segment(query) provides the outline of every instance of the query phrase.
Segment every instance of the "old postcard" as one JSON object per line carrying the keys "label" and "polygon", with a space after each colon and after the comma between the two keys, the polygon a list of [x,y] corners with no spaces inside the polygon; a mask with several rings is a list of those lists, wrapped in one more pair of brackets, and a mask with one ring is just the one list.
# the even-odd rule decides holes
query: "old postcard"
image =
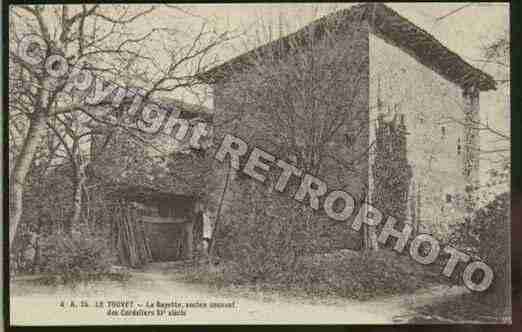
{"label": "old postcard", "polygon": [[510,3],[371,3],[239,4],[94,4],[61,5],[13,4],[8,6],[8,110],[9,218],[5,231],[9,233],[9,322],[10,326],[233,324],[412,324],[511,323],[510,236]]}

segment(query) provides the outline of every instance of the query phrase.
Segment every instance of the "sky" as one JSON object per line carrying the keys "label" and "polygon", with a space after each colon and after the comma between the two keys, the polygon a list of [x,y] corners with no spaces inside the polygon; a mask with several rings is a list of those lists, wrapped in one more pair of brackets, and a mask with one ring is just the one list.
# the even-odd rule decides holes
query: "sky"
{"label": "sky", "polygon": [[[476,67],[496,77],[502,76],[502,68],[482,62],[484,47],[501,36],[509,34],[509,3],[387,3],[387,5],[432,35],[448,48]],[[262,38],[256,38],[261,26],[274,26],[272,39],[277,39],[281,34],[290,33],[308,24],[315,19],[341,9],[351,7],[353,3],[287,3],[283,4],[221,4],[187,5],[182,7],[194,15],[194,22],[205,20],[219,29],[246,31],[246,37],[230,42],[227,46],[220,49],[219,55],[222,60],[227,60],[261,44],[258,40],[268,42],[268,34],[265,28]],[[481,117],[497,128],[509,133],[510,125],[509,86],[502,86],[497,91],[481,93]]]}
{"label": "sky", "polygon": [[[493,75],[497,74],[498,67],[486,65],[480,61],[483,57],[483,47],[500,36],[504,33],[509,33],[509,3],[386,3],[394,10],[431,34],[447,47],[458,54],[464,59],[473,65]],[[228,30],[241,32],[245,31],[246,37],[239,38],[230,42],[224,47],[220,48],[218,53],[220,60],[224,61],[240,54],[261,44],[258,39],[266,43],[269,39],[266,29],[261,33],[263,38],[256,38],[261,26],[274,26],[272,39],[277,39],[279,35],[279,30],[283,30],[283,34],[290,33],[308,24],[315,19],[341,9],[351,7],[354,3],[285,3],[281,4],[219,4],[183,5],[177,6],[190,12],[193,16],[179,20],[186,28],[198,26],[204,21],[221,31]],[[164,23],[169,24],[170,16],[163,13],[158,14],[154,19],[155,23]],[[491,99],[499,99],[496,95]],[[178,18],[178,13],[173,14]]]}
{"label": "sky", "polygon": [[[216,49],[215,56],[223,62],[255,47],[294,31],[325,15],[354,5],[354,3],[299,3],[269,4],[255,3],[251,4],[181,4],[171,8],[159,8],[149,16],[136,21],[128,28],[137,35],[154,27],[169,27],[177,30],[181,39],[190,40],[190,36],[198,31],[203,23],[218,32],[229,31],[240,36]],[[395,3],[385,3],[418,26],[430,33],[444,45],[461,56],[465,60],[495,77],[499,77],[499,67],[482,63],[484,46],[501,36],[509,33],[509,3]],[[481,94],[481,116],[496,128],[509,133],[510,124],[509,87],[504,86],[495,91]],[[167,62],[158,52],[151,48],[148,52],[160,62]],[[172,95],[188,102],[197,102],[192,95]],[[108,13],[118,10],[118,5],[101,5]],[[136,10],[147,5],[134,5]],[[211,100],[206,100],[205,104],[211,107]],[[268,33],[267,27],[272,27],[272,34]],[[168,47],[174,47],[175,43],[170,43]]]}
{"label": "sky", "polygon": [[[129,28],[130,32],[138,35],[155,27],[169,27],[177,30],[180,38],[190,42],[190,36],[197,32],[203,23],[218,32],[229,31],[239,36],[216,50],[216,55],[220,61],[225,61],[255,47],[286,34],[291,33],[308,24],[315,19],[344,8],[349,8],[356,3],[299,3],[267,4],[253,3],[247,4],[181,4],[174,6],[178,9],[160,7],[146,17],[136,21]],[[483,62],[475,61],[483,58],[482,49],[487,44],[505,33],[509,33],[509,3],[394,3],[385,3],[418,26],[430,33],[447,47],[455,52],[472,64],[494,75],[497,68],[493,66],[485,66]],[[102,5],[102,10],[109,14],[117,15],[120,5]],[[167,61],[153,48],[149,51],[160,62]],[[133,9],[148,8],[150,5],[132,5]],[[273,27],[273,33],[270,39],[266,27]],[[176,47],[172,44],[168,47]]]}
{"label": "sky", "polygon": [[[449,48],[470,61],[480,57],[480,49],[486,41],[490,41],[505,30],[509,30],[509,3],[478,3],[470,5],[441,20],[436,20],[466,5],[466,3],[387,3],[387,5],[417,25],[430,33]],[[294,31],[320,17],[340,9],[351,7],[353,3],[302,3],[287,3],[283,4],[219,4],[190,5],[178,6],[215,24],[222,29],[236,29],[247,30],[249,34],[253,36],[256,25],[263,23],[273,24],[277,32],[279,20],[284,21],[283,25],[288,32]],[[236,53],[232,48],[223,52],[225,57],[241,54],[241,44],[238,40]]]}
{"label": "sky", "polygon": [[[190,41],[190,36],[198,32],[202,24],[219,32],[229,31],[238,37],[216,49],[215,55],[223,62],[269,41],[298,30],[314,20],[338,10],[351,7],[357,3],[291,3],[273,4],[252,3],[248,4],[180,4],[172,8],[160,7],[146,17],[136,21],[127,28],[138,35],[155,27],[168,27],[177,30],[180,40]],[[485,66],[483,62],[475,61],[483,58],[483,47],[503,34],[509,32],[509,3],[394,3],[385,3],[400,14],[431,34],[447,47],[475,66],[494,75],[497,68],[493,66]],[[102,5],[102,9],[108,14],[117,15],[120,5]],[[152,47],[149,52],[160,62],[168,61]],[[133,10],[147,9],[150,5],[134,5]],[[267,27],[273,27],[271,37]]]}
{"label": "sky", "polygon": [[[160,10],[150,16],[144,26],[144,21],[137,22],[135,29],[149,29],[152,26],[165,26],[174,27],[187,37],[198,30],[203,23],[219,32],[228,31],[241,36],[216,49],[215,55],[223,62],[265,43],[298,30],[316,19],[339,10],[353,6],[356,3],[303,3],[263,4],[184,4],[176,5],[176,9]],[[499,38],[509,34],[509,3],[395,3],[385,3],[400,14],[432,35],[448,48],[458,54],[466,61],[496,78],[506,78],[506,69],[498,66],[486,64],[482,61],[484,57],[484,47]],[[486,121],[493,127],[505,133],[510,132],[510,122],[509,85],[503,85],[496,91],[480,93],[480,113],[482,120]],[[482,133],[481,144],[483,148],[498,144],[497,137]],[[202,103],[188,94],[172,95],[192,103]],[[211,107],[212,101],[206,98],[205,105]],[[154,53],[154,56],[163,61],[158,54]]]}
{"label": "sky", "polygon": [[[509,36],[509,3],[387,3],[387,5],[406,18],[432,35],[448,48],[458,54],[466,61],[496,78],[506,78],[506,69],[480,61],[484,58],[483,48],[502,36]],[[353,5],[348,3],[328,3],[324,4],[308,3],[302,4],[256,4],[242,5],[232,4],[220,5],[210,4],[190,7],[190,12],[205,19],[222,29],[246,31],[247,37],[231,42],[229,47],[221,50],[220,56],[225,60],[240,54],[271,39],[278,39],[281,34],[293,32],[322,16]],[[510,120],[509,85],[503,85],[496,91],[481,93],[480,108],[481,119],[504,133],[510,133]],[[486,150],[499,147],[498,137],[481,131],[481,147]],[[480,169],[485,172],[495,160],[484,154]],[[271,38],[265,28],[262,38],[257,37],[260,26],[274,26]]]}

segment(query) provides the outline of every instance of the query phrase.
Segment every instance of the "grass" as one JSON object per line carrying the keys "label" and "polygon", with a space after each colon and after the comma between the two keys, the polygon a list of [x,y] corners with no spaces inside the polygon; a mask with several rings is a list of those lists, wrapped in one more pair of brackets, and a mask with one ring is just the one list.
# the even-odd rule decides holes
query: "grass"
{"label": "grass", "polygon": [[116,272],[118,273],[108,273],[89,276],[84,276],[80,279],[64,281],[59,274],[44,274],[12,277],[10,282],[11,284],[11,295],[22,296],[29,294],[47,294],[56,292],[59,290],[73,290],[78,289],[85,290],[97,284],[116,284],[123,285],[131,278],[129,273]]}
{"label": "grass", "polygon": [[417,309],[416,315],[407,322],[416,324],[467,323],[498,324],[505,324],[511,322],[511,315],[504,305],[498,305],[491,301],[489,301],[487,297],[481,296],[483,294],[470,293],[438,303],[421,307]]}
{"label": "grass", "polygon": [[420,289],[443,283],[448,281],[439,276],[441,267],[435,266],[424,266],[417,263],[407,256],[402,256],[386,250],[362,253],[349,250],[342,250],[333,253],[319,254],[307,257],[303,260],[296,271],[276,278],[260,280],[242,275],[238,265],[231,262],[221,263],[219,267],[209,270],[207,266],[194,267],[183,272],[181,278],[184,282],[208,284],[219,289],[228,288],[238,288],[258,292],[273,292],[286,294],[292,296],[305,296],[311,298],[337,297],[364,300],[381,296],[412,293]]}

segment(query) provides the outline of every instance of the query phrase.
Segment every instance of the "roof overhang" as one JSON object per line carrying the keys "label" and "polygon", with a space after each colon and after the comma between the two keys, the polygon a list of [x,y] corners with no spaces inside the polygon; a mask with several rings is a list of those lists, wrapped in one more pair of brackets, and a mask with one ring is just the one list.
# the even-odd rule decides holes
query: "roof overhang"
{"label": "roof overhang", "polygon": [[[348,23],[359,20],[367,22],[371,32],[388,42],[398,47],[415,58],[420,63],[431,69],[449,81],[465,89],[473,86],[482,91],[496,90],[496,83],[492,76],[469,64],[458,55],[450,50],[431,35],[382,3],[367,3],[369,4],[356,5],[348,9],[339,11],[321,18],[292,34],[259,47],[253,50],[236,57],[231,60],[199,75],[201,79],[209,83],[215,83],[227,78],[231,74],[240,71],[247,67],[253,57],[261,57],[265,54],[272,54],[276,57],[282,57],[291,48],[307,42],[307,37],[312,35],[314,39],[321,39],[326,28],[343,29],[337,26],[332,27],[332,22],[338,25],[340,21]],[[312,28],[314,33],[309,33]]]}
{"label": "roof overhang", "polygon": [[372,33],[392,44],[409,54],[413,57],[420,63],[431,69],[449,81],[465,89],[474,86],[482,91],[492,90],[496,90],[496,83],[492,76],[471,65],[446,47],[430,34],[400,15],[392,9],[382,4],[372,4],[368,6],[372,9],[370,16],[368,20]]}

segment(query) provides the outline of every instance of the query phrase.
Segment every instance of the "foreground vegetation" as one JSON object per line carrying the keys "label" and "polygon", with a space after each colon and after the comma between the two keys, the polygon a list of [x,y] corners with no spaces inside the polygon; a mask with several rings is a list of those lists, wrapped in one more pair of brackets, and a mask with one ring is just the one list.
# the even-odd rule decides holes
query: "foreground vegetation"
{"label": "foreground vegetation", "polygon": [[409,257],[383,250],[375,252],[357,252],[349,250],[342,250],[337,252],[313,255],[306,258],[299,264],[295,274],[289,275],[275,275],[268,276],[262,280],[242,273],[237,263],[229,262],[224,262],[210,271],[206,265],[201,265],[188,270],[182,277],[183,281],[193,283],[202,283],[222,288],[241,286],[254,290],[272,291],[316,297],[325,297],[330,296],[364,300],[374,297],[399,294],[409,293],[438,284],[448,282],[437,274],[438,267],[427,267],[417,265]]}
{"label": "foreground vegetation", "polygon": [[492,297],[481,294],[474,293],[470,293],[435,304],[427,305],[417,309],[415,316],[409,320],[409,323],[423,324],[428,323],[438,324],[459,323],[511,323],[511,313],[508,307],[498,305]]}

